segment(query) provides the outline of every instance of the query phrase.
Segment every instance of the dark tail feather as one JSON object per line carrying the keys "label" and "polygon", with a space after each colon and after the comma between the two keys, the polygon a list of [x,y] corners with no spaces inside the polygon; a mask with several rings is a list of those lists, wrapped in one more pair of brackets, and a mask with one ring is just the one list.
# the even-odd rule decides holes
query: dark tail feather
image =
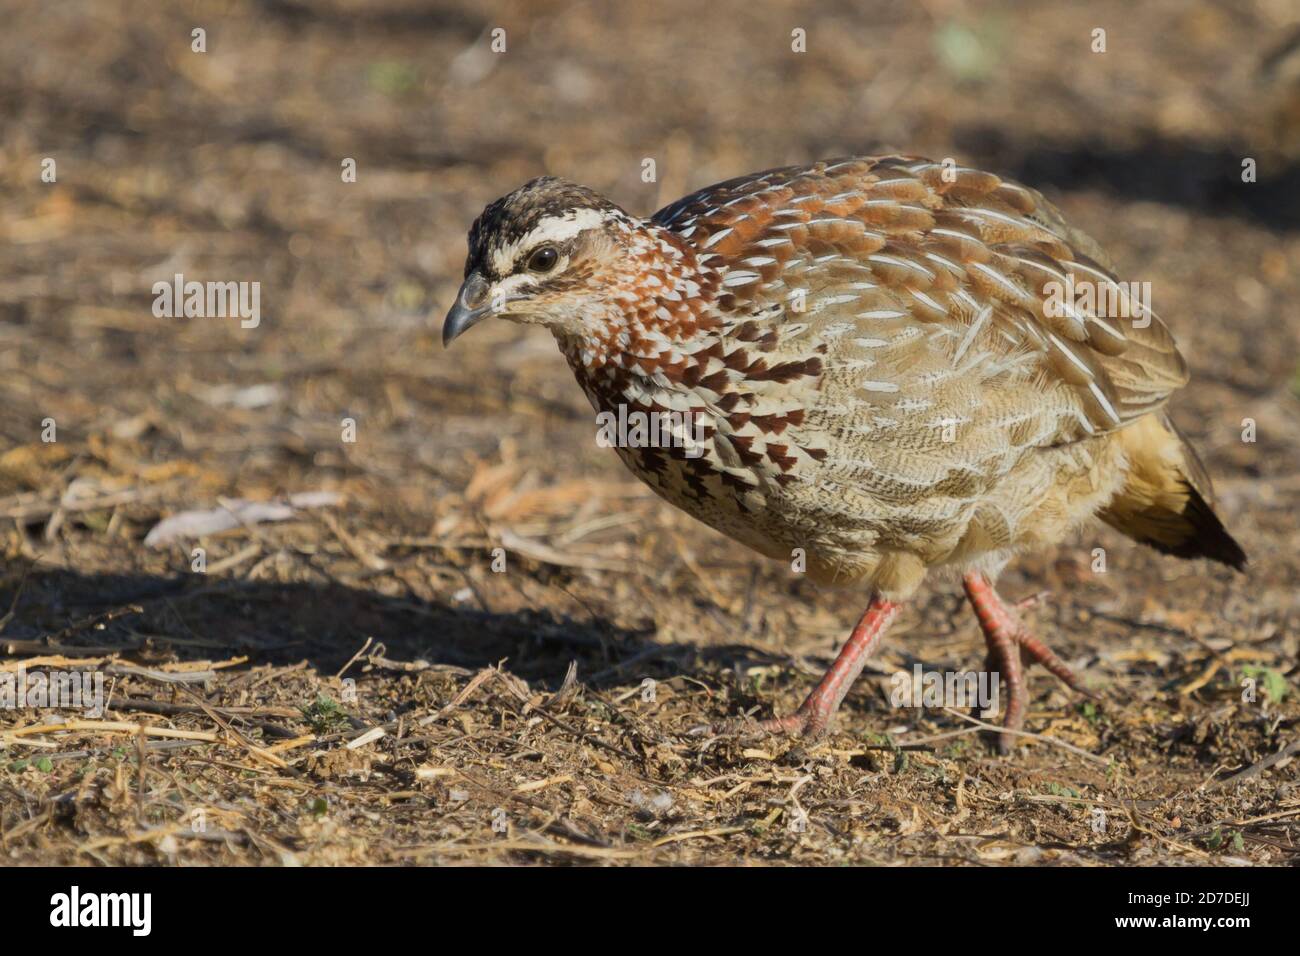
{"label": "dark tail feather", "polygon": [[1099,517],[1128,536],[1163,553],[1185,558],[1211,558],[1242,572],[1247,561],[1245,552],[1224,527],[1212,506],[1213,492],[1209,476],[1195,451],[1165,415],[1143,417],[1118,433],[1130,465],[1124,486]]}
{"label": "dark tail feather", "polygon": [[1175,545],[1153,538],[1139,538],[1143,542],[1164,553],[1184,558],[1209,558],[1243,572],[1248,560],[1245,552],[1224,526],[1210,505],[1196,488],[1188,482],[1187,489],[1187,502],[1179,516],[1186,527],[1190,525],[1190,533]]}

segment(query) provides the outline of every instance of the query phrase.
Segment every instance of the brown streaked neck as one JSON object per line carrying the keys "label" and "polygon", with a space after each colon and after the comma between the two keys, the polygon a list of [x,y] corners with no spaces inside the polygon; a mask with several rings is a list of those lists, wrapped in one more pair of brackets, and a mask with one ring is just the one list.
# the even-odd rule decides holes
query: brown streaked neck
{"label": "brown streaked neck", "polygon": [[701,258],[689,242],[671,231],[646,220],[632,220],[616,239],[622,247],[613,266],[595,277],[600,291],[594,296],[581,333],[556,332],[557,340],[573,368],[592,374],[600,371],[651,374],[679,361],[678,343],[720,324],[716,309],[722,284],[719,270]]}

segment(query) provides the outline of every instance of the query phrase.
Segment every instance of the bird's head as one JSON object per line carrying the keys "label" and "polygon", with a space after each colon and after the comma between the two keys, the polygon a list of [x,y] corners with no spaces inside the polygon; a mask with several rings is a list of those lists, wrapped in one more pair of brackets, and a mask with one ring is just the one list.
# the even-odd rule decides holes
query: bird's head
{"label": "bird's head", "polygon": [[470,327],[493,315],[563,329],[581,320],[604,295],[638,221],[590,189],[551,176],[533,180],[487,206],[473,224],[468,237],[469,248],[463,283],[443,326],[443,340],[446,345]]}
{"label": "bird's head", "polygon": [[626,349],[657,327],[661,331],[679,315],[688,320],[699,303],[687,303],[690,294],[699,292],[700,284],[688,280],[697,270],[696,258],[686,243],[663,228],[632,216],[590,189],[556,178],[542,177],[489,204],[470,228],[465,276],[456,301],[445,318],[442,335],[445,346],[470,327],[492,316],[545,326],[594,361],[616,349]]}

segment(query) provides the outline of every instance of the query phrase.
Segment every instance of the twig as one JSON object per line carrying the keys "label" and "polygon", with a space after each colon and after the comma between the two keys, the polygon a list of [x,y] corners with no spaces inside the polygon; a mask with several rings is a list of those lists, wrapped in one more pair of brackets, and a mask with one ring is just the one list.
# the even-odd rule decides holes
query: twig
{"label": "twig", "polygon": [[3,732],[6,740],[33,735],[67,731],[85,731],[115,733],[144,734],[148,736],[194,740],[214,743],[219,741],[219,736],[210,732],[192,731],[119,721],[71,720],[60,724],[39,724]]}
{"label": "twig", "polygon": [[136,817],[138,822],[143,823],[144,819],[145,787],[146,764],[147,760],[146,737],[143,732],[139,732],[135,735],[137,754]]}
{"label": "twig", "polygon": [[48,517],[56,512],[75,513],[104,509],[147,500],[151,497],[160,497],[178,482],[171,481],[151,488],[143,489],[132,489],[92,498],[68,501],[61,500],[41,502],[30,505],[22,505],[10,508],[0,513],[0,517],[9,518],[29,524]]}
{"label": "twig", "polygon": [[[260,728],[265,732],[281,738],[294,738],[294,732],[271,722],[258,718],[271,717],[287,718],[300,716],[297,712],[284,708],[234,707],[213,707],[222,716],[239,720]],[[204,713],[202,708],[195,705],[124,697],[111,703],[105,710],[119,711],[130,711],[168,715]]]}
{"label": "twig", "polygon": [[[591,733],[582,731],[561,720],[553,715],[541,704],[532,706],[531,710],[561,729],[574,736],[580,741],[586,741],[596,745],[610,752],[630,760],[637,761],[641,759],[638,755],[605,741]],[[508,688],[516,698],[527,704],[528,700],[517,690],[507,684]]]}
{"label": "twig", "polygon": [[210,575],[218,575],[260,555],[264,549],[261,541],[255,541],[240,550],[208,565],[206,573]]}
{"label": "twig", "polygon": [[117,653],[126,648],[121,646],[113,647],[104,646],[92,647],[62,647],[58,642],[83,630],[96,627],[127,615],[143,613],[143,608],[136,604],[128,604],[83,619],[70,625],[55,633],[37,641],[18,640],[6,642],[2,645],[6,654],[41,653],[63,653],[69,656],[76,654],[94,654]]}
{"label": "twig", "polygon": [[1220,781],[1212,783],[1202,788],[1207,791],[1217,789],[1241,782],[1254,777],[1291,755],[1300,751],[1300,738],[1297,738],[1270,756],[1262,759],[1249,767],[1230,777]]}
{"label": "twig", "polygon": [[61,655],[65,657],[83,657],[104,658],[140,648],[143,642],[139,641],[115,646],[103,645],[84,645],[49,644],[44,638],[35,640],[14,640],[0,643],[0,652],[6,655]]}
{"label": "twig", "polygon": [[125,664],[111,664],[104,669],[107,674],[123,676],[133,676],[155,681],[160,683],[171,684],[205,683],[216,678],[216,672],[211,670],[180,672],[175,673],[141,668]]}
{"label": "twig", "polygon": [[948,707],[943,707],[945,711],[978,727],[998,733],[1004,733],[1036,740],[1060,747],[1077,755],[1103,766],[1108,766],[1111,762],[1104,758],[1067,743],[1051,736],[997,726],[974,718]]}
{"label": "twig", "polygon": [[345,664],[334,676],[335,680],[341,679],[342,675],[364,654],[373,642],[373,636],[368,636],[364,644]]}
{"label": "twig", "polygon": [[[946,732],[912,740],[898,741],[896,746],[902,749],[910,749],[922,745],[930,744],[942,740],[977,733],[982,729],[978,727],[970,727],[959,730]],[[893,749],[884,745],[876,747],[870,747],[866,749]]]}
{"label": "twig", "polygon": [[252,755],[290,773],[297,773],[286,762],[274,754],[254,744],[237,731],[215,711],[213,707],[182,685],[177,685],[177,689],[193,699],[198,706],[215,722]]}
{"label": "twig", "polygon": [[433,714],[428,715],[415,722],[417,726],[424,727],[446,715],[459,706],[480,686],[496,674],[495,668],[488,667],[481,670],[472,678],[456,697]]}
{"label": "twig", "polygon": [[[568,819],[561,816],[553,822],[548,823],[542,827],[543,831],[563,836],[585,845],[608,849],[609,845],[606,841],[586,834]],[[499,791],[459,768],[454,768],[457,774],[471,784],[499,799],[518,803],[540,812],[548,814],[554,813],[551,809],[542,804],[516,793]]]}
{"label": "twig", "polygon": [[1133,811],[1128,808],[1124,808],[1126,814],[1132,827],[1138,831],[1154,838],[1167,845],[1203,858],[1209,858],[1209,854],[1197,848],[1171,839],[1141,824]]}
{"label": "twig", "polygon": [[731,826],[714,829],[689,831],[675,834],[671,834],[654,841],[651,846],[655,848],[672,843],[698,838],[722,836],[743,832],[751,828],[748,826]]}
{"label": "twig", "polygon": [[391,567],[390,563],[377,555],[370,552],[352,535],[343,528],[334,514],[323,510],[317,516],[335,536],[348,552],[349,552],[363,565],[373,571],[386,571]]}

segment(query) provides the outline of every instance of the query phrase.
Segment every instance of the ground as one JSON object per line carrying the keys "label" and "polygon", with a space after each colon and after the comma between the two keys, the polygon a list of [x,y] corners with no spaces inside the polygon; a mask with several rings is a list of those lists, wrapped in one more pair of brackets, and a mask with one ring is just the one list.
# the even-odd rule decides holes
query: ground
{"label": "ground", "polygon": [[[108,711],[0,709],[0,859],[12,864],[670,863],[923,864],[1295,864],[1300,807],[1296,671],[1300,573],[1300,311],[1300,34],[1291,2],[920,3],[817,4],[440,4],[401,0],[243,0],[165,4],[95,0],[6,13],[0,59],[0,672],[83,669],[103,675]],[[468,225],[486,202],[543,172],[581,180],[642,215],[697,186],[782,163],[899,149],[987,168],[1043,189],[1152,294],[1193,368],[1171,411],[1215,475],[1221,514],[1252,558],[1247,573],[1159,556],[1100,526],[1015,564],[1002,579],[1009,597],[1050,592],[1029,616],[1099,697],[1087,702],[1036,670],[1026,738],[1000,758],[963,712],[890,706],[895,672],[978,668],[984,645],[952,582],[934,581],[905,613],[821,742],[714,735],[712,722],[796,707],[860,612],[867,594],[817,588],[787,566],[752,555],[659,501],[595,442],[592,415],[547,334],[489,322],[444,353],[437,329],[459,283]],[[260,320],[156,317],[153,285],[179,272],[188,280],[260,282]],[[166,517],[314,491],[338,496],[278,520],[147,545],[144,536]]]}

